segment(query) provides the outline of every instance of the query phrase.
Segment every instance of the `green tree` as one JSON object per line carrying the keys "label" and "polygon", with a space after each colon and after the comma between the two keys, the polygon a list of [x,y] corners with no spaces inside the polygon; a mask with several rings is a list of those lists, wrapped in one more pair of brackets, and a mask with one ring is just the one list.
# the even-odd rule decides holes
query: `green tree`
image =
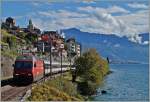
{"label": "green tree", "polygon": [[17,34],[17,38],[18,37],[22,39],[24,39],[27,34],[28,33],[20,32]]}
{"label": "green tree", "polygon": [[25,41],[26,39],[27,43],[31,43],[30,42],[32,43],[37,41],[38,37],[36,34],[29,34],[31,33],[27,34],[25,37]]}
{"label": "green tree", "polygon": [[[86,52],[80,57],[75,60],[76,69],[75,73],[76,77],[80,77],[82,79],[82,83],[79,84],[79,89],[81,89],[82,93],[85,94],[93,94],[96,90],[102,80],[104,75],[107,73],[108,69],[106,69],[108,65],[107,64],[105,60],[100,57],[98,53],[97,53],[95,49],[90,49],[90,50]],[[106,65],[103,65],[104,64]]]}

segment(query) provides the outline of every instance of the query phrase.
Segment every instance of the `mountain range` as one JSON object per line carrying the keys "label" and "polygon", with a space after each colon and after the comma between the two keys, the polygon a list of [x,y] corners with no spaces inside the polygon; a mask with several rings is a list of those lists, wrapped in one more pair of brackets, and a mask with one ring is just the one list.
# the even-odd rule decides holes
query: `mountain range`
{"label": "mountain range", "polygon": [[[71,37],[75,38],[77,42],[81,43],[82,48],[82,52],[90,48],[96,48],[100,55],[104,57],[104,58],[109,57],[110,60],[115,63],[116,62],[125,63],[123,62],[134,63],[148,63],[149,59],[149,44],[140,44],[132,42],[126,37],[119,37],[114,34],[101,34],[93,33],[83,32],[78,29],[74,28],[69,28],[71,29],[64,29],[63,31],[65,34],[66,38],[70,38]],[[138,34],[142,37],[142,42],[147,41],[145,42],[149,41],[149,33]]]}

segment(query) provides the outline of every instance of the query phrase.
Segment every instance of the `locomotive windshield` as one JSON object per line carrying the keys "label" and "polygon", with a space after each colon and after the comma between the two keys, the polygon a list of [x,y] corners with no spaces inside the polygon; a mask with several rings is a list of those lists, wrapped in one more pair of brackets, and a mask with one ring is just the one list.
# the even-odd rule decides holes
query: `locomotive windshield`
{"label": "locomotive windshield", "polygon": [[20,69],[24,68],[27,69],[31,69],[33,66],[32,61],[16,61],[15,63],[15,67],[16,69]]}

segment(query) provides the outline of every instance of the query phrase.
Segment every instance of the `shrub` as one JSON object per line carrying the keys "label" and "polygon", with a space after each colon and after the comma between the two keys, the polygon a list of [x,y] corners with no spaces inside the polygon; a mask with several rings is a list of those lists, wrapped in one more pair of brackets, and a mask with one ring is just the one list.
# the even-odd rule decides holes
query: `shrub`
{"label": "shrub", "polygon": [[27,34],[28,33],[20,32],[17,34],[17,38],[18,37],[22,39],[24,39]]}
{"label": "shrub", "polygon": [[84,99],[77,93],[77,91],[76,86],[69,81],[62,78],[62,79],[59,77],[56,78],[56,79],[48,81],[41,85],[35,86],[33,87],[31,96],[27,99],[30,101],[80,101]]}
{"label": "shrub", "polygon": [[49,101],[53,100],[54,101],[58,100],[65,101],[71,100],[70,96],[63,92],[62,92],[55,88],[50,86],[45,85],[41,85],[37,87],[32,90],[32,94],[31,95],[28,99],[28,100],[33,101]]}
{"label": "shrub", "polygon": [[78,94],[77,91],[76,85],[69,81],[59,77],[54,80],[48,82],[48,85],[50,85],[68,94],[71,96],[74,96]]}

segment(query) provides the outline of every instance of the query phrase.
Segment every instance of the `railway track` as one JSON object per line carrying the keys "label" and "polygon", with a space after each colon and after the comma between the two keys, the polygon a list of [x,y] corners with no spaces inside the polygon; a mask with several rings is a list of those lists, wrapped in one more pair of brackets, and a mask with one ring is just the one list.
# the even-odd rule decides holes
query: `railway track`
{"label": "railway track", "polygon": [[[21,100],[21,98],[25,95],[27,91],[31,89],[33,84],[40,84],[45,81],[47,80],[51,80],[56,77],[61,75],[61,73],[54,73],[56,74],[52,74],[51,78],[50,76],[47,76],[36,82],[28,85],[26,86],[15,86],[9,89],[2,92],[1,93],[1,101],[14,101]],[[66,71],[62,73],[68,72]]]}
{"label": "railway track", "polygon": [[28,90],[33,86],[29,85],[27,86],[17,87],[13,87],[10,89],[1,93],[1,101],[9,101],[7,100],[12,101],[19,100],[19,98],[23,96],[26,92]]}

